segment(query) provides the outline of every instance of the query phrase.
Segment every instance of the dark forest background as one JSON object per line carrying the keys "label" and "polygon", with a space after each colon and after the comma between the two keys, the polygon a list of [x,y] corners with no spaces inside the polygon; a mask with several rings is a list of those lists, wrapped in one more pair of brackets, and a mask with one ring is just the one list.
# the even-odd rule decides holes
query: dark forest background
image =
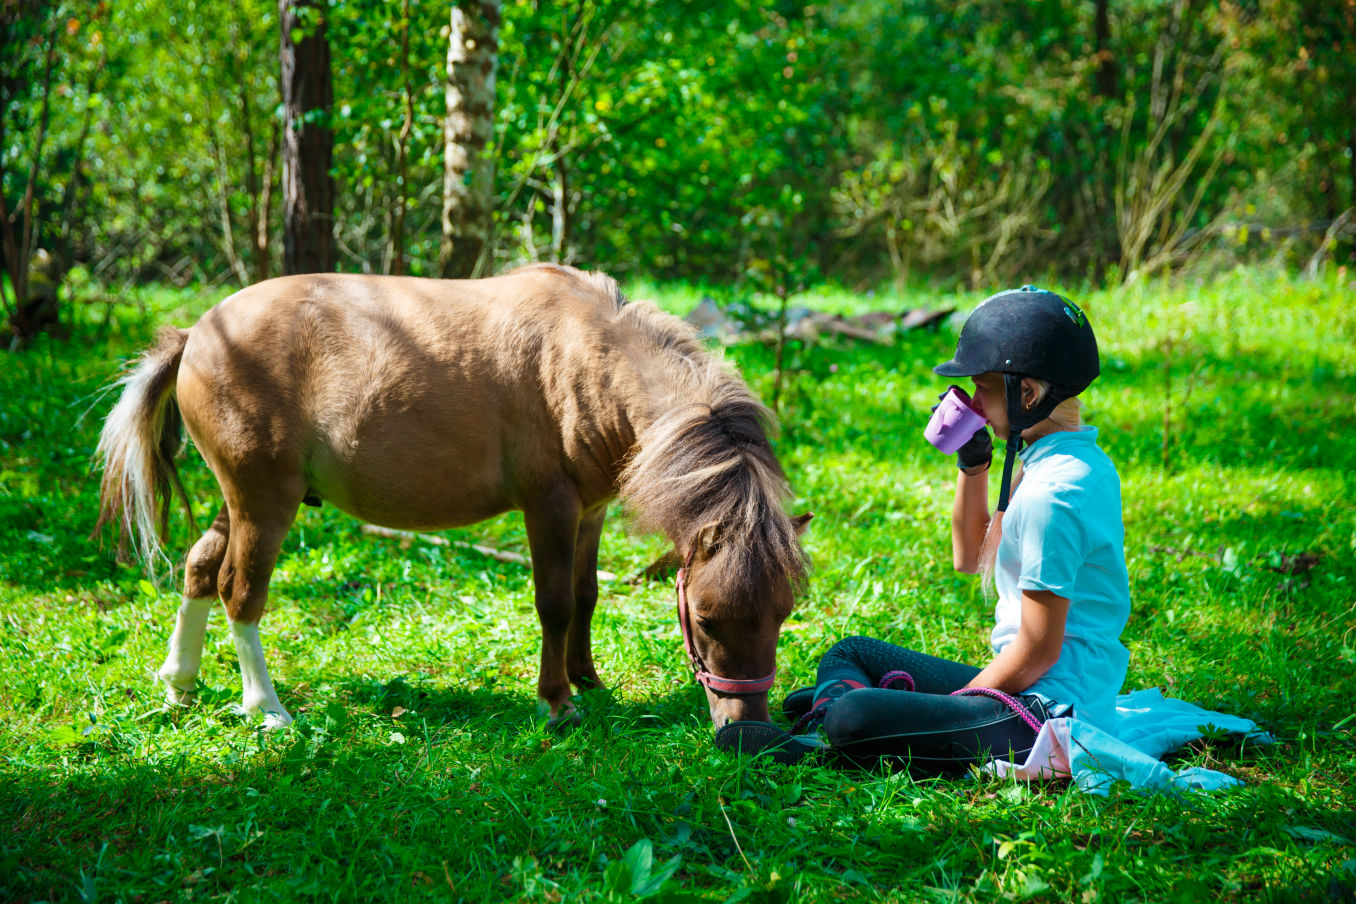
{"label": "dark forest background", "polygon": [[[458,14],[493,17],[498,31],[487,157],[492,163],[489,235],[473,273],[546,258],[631,276],[773,290],[828,281],[854,288],[920,283],[976,285],[1045,274],[1109,285],[1184,266],[1222,268],[1262,258],[1300,269],[1350,261],[1356,193],[1356,0],[862,0],[845,4],[586,0],[567,4],[524,2],[129,0],[58,3],[4,0],[0,23],[0,228],[5,312],[16,334],[59,324],[62,306],[146,283],[242,284],[285,272],[287,136],[314,125],[330,144],[330,266],[347,271],[454,275],[440,259],[448,169],[448,43]],[[283,103],[285,39],[323,41],[332,100],[290,116]]]}

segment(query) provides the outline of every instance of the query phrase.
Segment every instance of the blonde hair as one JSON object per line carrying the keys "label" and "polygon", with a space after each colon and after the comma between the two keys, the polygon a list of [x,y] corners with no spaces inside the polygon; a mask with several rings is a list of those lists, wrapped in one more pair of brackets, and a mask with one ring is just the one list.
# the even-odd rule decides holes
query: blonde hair
{"label": "blonde hair", "polygon": [[[979,570],[982,577],[981,585],[987,598],[995,593],[995,573],[997,551],[1002,535],[1002,523],[1005,512],[996,512],[990,519],[979,552]],[[1075,430],[1082,426],[1082,401],[1076,396],[1061,401],[1048,417],[1058,431]],[[1050,382],[1037,378],[1029,378],[1035,390],[1037,405],[1050,390]],[[1020,459],[1015,463],[1010,494],[1015,493],[1022,476],[1022,467]]]}

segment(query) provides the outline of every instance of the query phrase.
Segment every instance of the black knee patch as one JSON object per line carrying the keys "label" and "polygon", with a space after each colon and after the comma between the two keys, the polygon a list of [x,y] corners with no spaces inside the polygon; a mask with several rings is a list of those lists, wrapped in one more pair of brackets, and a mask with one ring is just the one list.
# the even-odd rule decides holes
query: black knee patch
{"label": "black knee patch", "polygon": [[848,691],[833,703],[825,720],[825,730],[834,746],[852,745],[880,733],[880,713],[878,707],[872,705],[873,694]]}

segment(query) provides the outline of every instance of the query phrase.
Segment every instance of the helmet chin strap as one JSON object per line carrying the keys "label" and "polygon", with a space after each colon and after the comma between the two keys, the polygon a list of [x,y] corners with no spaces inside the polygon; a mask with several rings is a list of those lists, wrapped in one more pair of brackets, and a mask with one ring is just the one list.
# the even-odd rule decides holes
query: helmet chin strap
{"label": "helmet chin strap", "polygon": [[1022,407],[1022,374],[1004,373],[1006,408],[1010,431],[1006,444],[1005,458],[997,512],[1005,512],[1010,500],[1011,482],[1015,461],[1023,445],[1022,432],[1048,418],[1062,401],[1069,397],[1052,386],[1040,403],[1028,410]]}
{"label": "helmet chin strap", "polygon": [[1014,469],[1014,463],[1022,441],[1020,428],[1013,428],[1006,444],[1006,450],[997,513],[1005,512],[1009,504],[1012,474]]}

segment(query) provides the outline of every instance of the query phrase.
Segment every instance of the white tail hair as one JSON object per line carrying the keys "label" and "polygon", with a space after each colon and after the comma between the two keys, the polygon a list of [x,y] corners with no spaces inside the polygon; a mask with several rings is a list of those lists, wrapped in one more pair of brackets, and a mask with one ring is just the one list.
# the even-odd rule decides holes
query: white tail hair
{"label": "white tail hair", "polygon": [[174,394],[175,380],[189,332],[172,328],[162,331],[159,339],[117,383],[123,391],[106,419],[95,454],[102,463],[101,508],[96,533],[107,523],[117,523],[119,535],[119,554],[125,553],[127,537],[133,537],[136,555],[150,571],[157,559],[168,562],[161,540],[168,523],[170,496],[177,490],[192,523],[191,508],[173,461],[181,444],[182,426]]}

